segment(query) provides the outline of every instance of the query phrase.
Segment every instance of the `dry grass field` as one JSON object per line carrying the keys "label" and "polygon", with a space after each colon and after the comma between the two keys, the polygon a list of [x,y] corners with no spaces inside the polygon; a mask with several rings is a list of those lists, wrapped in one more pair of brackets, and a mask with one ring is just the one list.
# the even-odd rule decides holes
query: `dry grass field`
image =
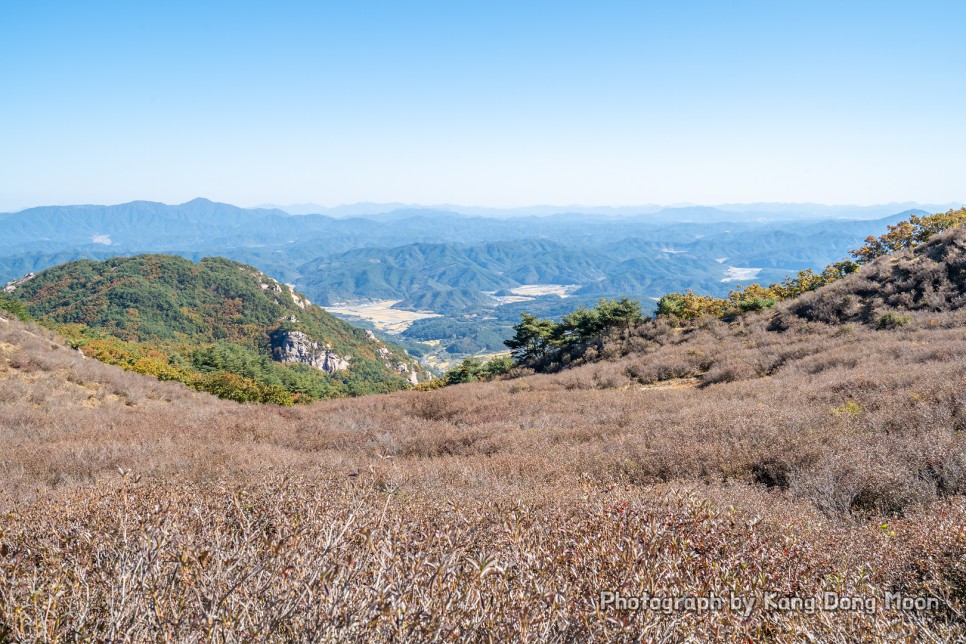
{"label": "dry grass field", "polygon": [[394,333],[400,333],[410,327],[415,320],[439,317],[439,315],[431,312],[419,312],[391,308],[401,300],[382,300],[380,301],[326,306],[324,307],[328,312],[342,316],[372,322],[377,329]]}
{"label": "dry grass field", "polygon": [[[234,404],[100,364],[68,349],[45,331],[8,319],[0,327],[0,641],[692,641],[955,641],[966,636],[966,308],[908,303],[899,324],[879,324],[874,309],[856,309],[841,284],[828,293],[728,324],[714,319],[681,329],[655,321],[611,339],[559,373],[328,402],[293,408]],[[688,597],[722,597],[726,606],[690,605]],[[650,596],[638,609],[611,600]]]}

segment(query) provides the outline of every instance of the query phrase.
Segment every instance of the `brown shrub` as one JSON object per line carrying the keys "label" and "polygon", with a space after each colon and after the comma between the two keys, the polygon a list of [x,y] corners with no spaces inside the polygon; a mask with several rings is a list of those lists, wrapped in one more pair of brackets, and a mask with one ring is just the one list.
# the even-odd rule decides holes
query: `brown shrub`
{"label": "brown shrub", "polygon": [[[863,526],[830,525],[804,507],[742,489],[659,486],[647,489],[604,488],[588,477],[570,489],[536,488],[517,498],[491,494],[485,500],[448,492],[449,502],[401,496],[390,470],[357,479],[308,479],[268,475],[244,485],[222,481],[190,485],[122,479],[34,506],[11,518],[0,537],[0,616],[15,640],[68,638],[113,641],[123,636],[136,641],[233,640],[265,641],[365,639],[371,641],[489,638],[528,641],[613,641],[644,637],[675,641],[698,638],[719,641],[908,639],[950,640],[964,635],[962,584],[966,571],[960,537],[966,509],[961,502],[945,504],[909,520]],[[851,597],[882,597],[887,589],[935,599],[939,610],[914,613],[894,611],[821,611],[815,614],[766,608],[764,595],[816,597],[830,589]],[[602,592],[702,595],[710,588],[721,594],[755,599],[758,603],[743,619],[731,611],[622,610],[602,603]]]}
{"label": "brown shrub", "polygon": [[[0,364],[0,509],[10,513],[0,528],[0,618],[15,639],[152,639],[354,639],[682,639],[761,640],[950,639],[963,636],[962,613],[966,476],[966,312],[912,312],[913,323],[884,331],[859,323],[848,334],[815,322],[773,333],[767,315],[682,330],[642,324],[639,347],[610,362],[585,363],[551,375],[320,403],[296,409],[237,405],[104,365],[67,350],[53,350],[43,331],[11,323],[0,328],[3,357],[49,355],[56,368],[28,373]],[[940,598],[948,609],[930,614],[764,613],[741,622],[725,614],[699,616],[604,612],[594,602],[602,589],[699,594],[706,591],[818,593],[830,582],[863,597],[893,589]],[[133,472],[118,484],[118,468]]]}

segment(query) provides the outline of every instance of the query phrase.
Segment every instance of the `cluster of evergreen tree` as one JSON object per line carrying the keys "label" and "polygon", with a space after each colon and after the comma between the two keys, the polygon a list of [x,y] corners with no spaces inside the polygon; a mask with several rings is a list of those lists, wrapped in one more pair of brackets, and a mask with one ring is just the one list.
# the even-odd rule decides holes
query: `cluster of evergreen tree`
{"label": "cluster of evergreen tree", "polygon": [[474,357],[465,358],[461,364],[447,372],[443,379],[446,385],[450,385],[489,379],[509,372],[514,365],[513,360],[508,356],[498,356],[486,362]]}
{"label": "cluster of evergreen tree", "polygon": [[191,366],[202,373],[208,374],[220,372],[226,372],[250,379],[263,385],[278,387],[301,400],[322,399],[346,394],[345,388],[340,382],[308,365],[298,364],[281,364],[242,345],[226,342],[220,342],[211,346],[194,351],[191,356]]}
{"label": "cluster of evergreen tree", "polygon": [[639,302],[623,297],[618,300],[602,298],[594,308],[581,307],[566,315],[558,322],[526,313],[521,314],[521,322],[513,327],[515,335],[505,342],[516,364],[528,364],[544,358],[553,353],[598,341],[605,335],[614,330],[624,330],[643,319]]}
{"label": "cluster of evergreen tree", "polygon": [[462,363],[447,372],[443,377],[420,386],[419,389],[432,389],[445,386],[488,379],[508,373],[514,366],[534,366],[542,360],[569,350],[582,347],[599,341],[606,335],[617,330],[625,330],[644,319],[639,302],[623,297],[618,300],[600,299],[597,305],[591,308],[582,306],[563,316],[559,322],[522,312],[520,324],[513,326],[514,335],[503,343],[510,349],[510,356],[499,356],[484,362],[474,357],[464,359]]}

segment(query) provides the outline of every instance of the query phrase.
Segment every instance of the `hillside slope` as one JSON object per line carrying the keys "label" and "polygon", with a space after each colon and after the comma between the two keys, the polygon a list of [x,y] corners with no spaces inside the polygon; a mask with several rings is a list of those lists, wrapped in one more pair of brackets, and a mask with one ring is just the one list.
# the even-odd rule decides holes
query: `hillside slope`
{"label": "hillside slope", "polygon": [[[801,329],[825,333],[850,334],[859,325],[873,329],[901,328],[927,319],[929,324],[955,324],[966,305],[966,225],[959,225],[919,245],[886,255],[864,265],[855,265],[855,271],[822,286],[777,303],[773,301],[759,314],[742,314],[739,309],[724,310],[719,321],[712,314],[692,320],[660,315],[620,334],[607,336],[589,345],[576,345],[550,351],[530,366],[544,372],[566,370],[589,362],[623,360],[648,360],[650,371],[664,373],[671,377],[699,377],[706,382],[717,375],[708,367],[718,360],[704,346],[699,350],[692,343],[696,337],[704,337],[709,329],[717,329],[711,341],[706,338],[700,342],[719,342],[724,346],[750,343],[744,338],[750,327],[777,347],[791,336],[783,336],[782,332]],[[759,357],[758,376],[770,375],[771,371]],[[665,351],[677,352],[673,359]]]}
{"label": "hillside slope", "polygon": [[[159,359],[166,367],[182,367],[185,360],[200,371],[224,371],[281,386],[292,394],[309,394],[308,383],[294,383],[294,375],[328,385],[331,391],[316,390],[314,397],[339,394],[338,381],[355,393],[374,391],[404,387],[408,378],[415,382],[419,367],[401,350],[378,341],[368,333],[328,314],[286,285],[281,284],[252,267],[221,258],[206,258],[197,263],[175,256],[143,255],[127,258],[114,258],[99,262],[84,260],[64,264],[8,286],[9,294],[24,303],[32,315],[58,327],[81,348],[124,365],[123,353],[135,353],[134,367],[140,356]],[[119,340],[113,345],[105,345],[104,338]],[[164,354],[151,356],[151,350]]]}
{"label": "hillside slope", "polygon": [[805,294],[789,304],[785,309],[787,313],[802,319],[833,324],[848,322],[877,322],[889,311],[911,311],[934,312],[957,310],[966,306],[966,226],[960,226],[914,249],[885,257],[863,268],[856,274],[813,293]]}
{"label": "hillside slope", "polygon": [[[880,259],[807,297],[857,297],[872,313],[841,325],[798,315],[795,300],[727,322],[708,318],[682,327],[655,320],[607,339],[594,356],[561,372],[295,407],[242,406],[201,396],[174,398],[154,382],[93,362],[15,320],[0,321],[0,487],[0,509],[10,511],[0,532],[0,627],[14,640],[48,637],[107,639],[121,630],[135,639],[300,639],[568,641],[955,641],[966,636],[966,312],[953,291],[925,306],[916,305],[921,276],[945,274],[956,285],[962,229],[907,253]],[[663,603],[667,598],[711,596],[744,601],[747,609],[694,610]],[[605,595],[618,590],[623,597],[658,596],[661,608],[623,609]],[[860,609],[829,608],[828,596],[850,598]],[[789,597],[803,603],[801,611],[768,604]],[[890,310],[908,319],[884,326],[877,319]],[[909,606],[887,604],[889,596],[914,600]]]}

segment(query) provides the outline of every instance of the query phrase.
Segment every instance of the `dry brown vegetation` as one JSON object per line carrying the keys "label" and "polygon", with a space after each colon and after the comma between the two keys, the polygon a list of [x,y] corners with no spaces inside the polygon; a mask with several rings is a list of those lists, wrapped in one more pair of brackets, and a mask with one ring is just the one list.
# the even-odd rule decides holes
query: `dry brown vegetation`
{"label": "dry brown vegetation", "polygon": [[[705,321],[681,330],[657,321],[610,339],[576,365],[557,373],[287,408],[237,405],[88,360],[39,330],[14,321],[0,322],[0,442],[0,640],[277,641],[438,639],[744,641],[952,640],[966,637],[966,311],[954,306],[951,292],[941,306],[907,306],[890,298],[848,324],[828,325],[783,303],[778,311],[743,317],[735,322]],[[732,594],[760,599],[751,614],[625,611],[600,606],[602,590],[632,595]],[[828,591],[879,599],[875,611],[779,611],[761,605],[765,593],[805,597]],[[886,591],[939,599],[939,610],[887,611],[881,602]],[[830,288],[869,279],[875,263]],[[878,324],[885,310],[901,311],[902,323]]]}
{"label": "dry brown vegetation", "polygon": [[807,294],[791,303],[788,311],[796,317],[830,323],[839,323],[849,320],[876,322],[884,315],[897,310],[941,311],[962,308],[966,303],[966,226],[961,226],[910,251],[893,254],[865,267],[850,280],[834,284],[820,291]]}

